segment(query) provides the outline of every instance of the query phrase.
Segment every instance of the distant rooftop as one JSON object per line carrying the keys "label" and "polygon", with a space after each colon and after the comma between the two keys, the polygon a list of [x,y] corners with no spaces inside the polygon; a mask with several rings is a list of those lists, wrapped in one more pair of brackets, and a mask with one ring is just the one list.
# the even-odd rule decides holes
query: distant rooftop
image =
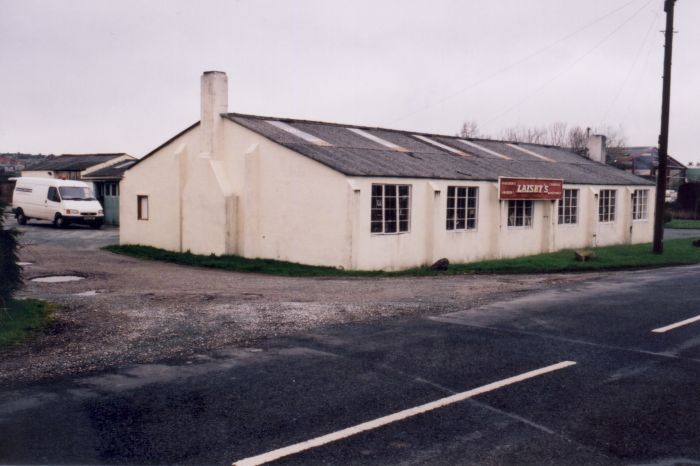
{"label": "distant rooftop", "polygon": [[26,170],[43,170],[66,171],[81,171],[96,165],[107,162],[118,157],[128,155],[124,153],[102,153],[100,154],[65,154],[58,156],[48,158],[36,164],[27,167]]}

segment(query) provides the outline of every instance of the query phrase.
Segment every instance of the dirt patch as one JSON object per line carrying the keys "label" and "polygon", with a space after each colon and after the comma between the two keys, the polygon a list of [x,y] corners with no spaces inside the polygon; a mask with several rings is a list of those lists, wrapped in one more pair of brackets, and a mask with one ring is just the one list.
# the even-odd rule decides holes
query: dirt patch
{"label": "dirt patch", "polygon": [[553,287],[566,287],[578,282],[599,278],[602,274],[523,276],[474,276],[378,278],[296,278],[234,273],[139,260],[93,249],[34,243],[26,253],[33,262],[31,276],[78,273],[86,279],[77,282],[49,283],[27,282],[19,296],[47,299],[59,304],[52,327],[28,344],[2,354],[0,365],[0,385],[15,384],[135,363],[144,363],[201,352],[232,345],[246,346],[261,339],[304,331],[326,325],[411,316],[435,315],[464,309]]}

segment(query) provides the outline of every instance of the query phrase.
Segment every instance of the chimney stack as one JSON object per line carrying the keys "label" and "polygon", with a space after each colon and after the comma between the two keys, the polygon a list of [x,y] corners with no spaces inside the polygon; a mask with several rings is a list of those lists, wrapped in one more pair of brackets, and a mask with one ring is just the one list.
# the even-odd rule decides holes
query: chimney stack
{"label": "chimney stack", "polygon": [[203,155],[208,156],[213,156],[216,130],[220,124],[220,114],[228,112],[228,83],[226,73],[219,71],[205,71],[201,78],[201,129],[203,138],[202,151]]}
{"label": "chimney stack", "polygon": [[602,163],[606,163],[606,136],[602,135],[597,135],[593,134],[588,136],[587,142],[586,144],[588,156],[589,159]]}

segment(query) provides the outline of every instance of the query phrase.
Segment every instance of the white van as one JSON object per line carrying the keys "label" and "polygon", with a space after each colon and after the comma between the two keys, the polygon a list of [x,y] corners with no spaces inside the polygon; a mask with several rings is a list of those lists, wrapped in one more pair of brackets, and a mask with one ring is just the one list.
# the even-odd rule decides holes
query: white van
{"label": "white van", "polygon": [[93,228],[100,228],[104,220],[103,206],[96,200],[92,191],[87,183],[78,181],[43,178],[22,177],[15,178],[16,184],[13,194],[12,209],[19,224],[24,225],[29,219],[45,220],[53,222],[56,227],[65,227],[71,223],[79,223],[86,224]]}

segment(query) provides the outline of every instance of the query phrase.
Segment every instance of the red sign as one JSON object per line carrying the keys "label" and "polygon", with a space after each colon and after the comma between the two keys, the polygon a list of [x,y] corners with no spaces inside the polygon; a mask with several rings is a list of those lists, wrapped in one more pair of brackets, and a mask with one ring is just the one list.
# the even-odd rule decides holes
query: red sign
{"label": "red sign", "polygon": [[499,200],[557,200],[562,198],[563,188],[563,180],[547,179],[511,178],[499,177]]}

